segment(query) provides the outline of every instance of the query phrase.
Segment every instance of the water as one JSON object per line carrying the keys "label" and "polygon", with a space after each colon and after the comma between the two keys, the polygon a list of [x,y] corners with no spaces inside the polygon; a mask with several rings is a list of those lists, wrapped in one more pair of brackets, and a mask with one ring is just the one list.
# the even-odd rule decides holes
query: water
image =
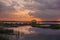
{"label": "water", "polygon": [[[36,28],[29,26],[20,26],[16,28],[7,28],[9,29],[13,29],[15,31],[19,32],[19,33],[16,37],[12,35],[13,36],[9,36],[11,37],[10,40],[14,39],[12,40],[60,40],[60,29],[48,29],[40,28]],[[11,39],[11,38],[12,38],[12,39]]]}

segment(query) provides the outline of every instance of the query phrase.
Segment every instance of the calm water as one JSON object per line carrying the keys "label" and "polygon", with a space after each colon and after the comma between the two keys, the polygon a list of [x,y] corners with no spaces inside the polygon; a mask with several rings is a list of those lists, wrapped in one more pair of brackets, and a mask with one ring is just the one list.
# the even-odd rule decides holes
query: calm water
{"label": "calm water", "polygon": [[[21,32],[16,36],[18,37],[12,36],[11,36],[10,40],[56,40],[60,40],[60,29],[55,30],[57,29],[48,29],[40,28],[36,28],[29,26],[20,26],[16,28],[7,28],[9,29],[13,29],[15,31]],[[13,39],[11,39],[11,38],[12,38]]]}

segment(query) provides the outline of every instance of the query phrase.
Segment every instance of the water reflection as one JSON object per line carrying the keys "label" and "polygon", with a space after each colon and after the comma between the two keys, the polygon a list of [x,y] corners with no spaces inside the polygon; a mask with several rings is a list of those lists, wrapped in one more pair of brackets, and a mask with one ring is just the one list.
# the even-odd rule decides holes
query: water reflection
{"label": "water reflection", "polygon": [[[20,27],[12,28],[7,28],[9,29],[13,29],[15,31],[20,32],[16,35],[17,39],[16,40],[60,40],[60,29],[55,30],[57,29],[49,29],[45,28],[47,29],[43,28],[37,28],[29,26],[18,26]],[[14,36],[14,40],[15,40],[15,38]],[[11,37],[10,40],[12,40]],[[13,36],[12,37],[13,39]]]}

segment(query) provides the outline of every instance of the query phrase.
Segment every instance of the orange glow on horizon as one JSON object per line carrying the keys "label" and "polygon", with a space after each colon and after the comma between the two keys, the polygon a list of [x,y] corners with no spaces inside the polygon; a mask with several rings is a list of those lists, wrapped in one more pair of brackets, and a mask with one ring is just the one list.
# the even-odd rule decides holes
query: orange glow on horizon
{"label": "orange glow on horizon", "polygon": [[60,21],[60,18],[57,20]]}
{"label": "orange glow on horizon", "polygon": [[39,21],[43,21],[39,18],[29,17],[25,18],[0,18],[0,21],[30,21],[34,20]]}

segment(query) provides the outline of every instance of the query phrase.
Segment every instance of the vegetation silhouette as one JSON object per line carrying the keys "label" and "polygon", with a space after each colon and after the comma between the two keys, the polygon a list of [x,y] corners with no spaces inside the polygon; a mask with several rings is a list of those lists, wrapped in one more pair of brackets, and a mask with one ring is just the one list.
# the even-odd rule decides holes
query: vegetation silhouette
{"label": "vegetation silhouette", "polygon": [[50,28],[51,27],[53,29],[60,29],[60,24],[51,24]]}
{"label": "vegetation silhouette", "polygon": [[[59,22],[60,22],[60,21],[40,21],[43,22],[54,22],[54,24],[37,24],[37,21],[35,20],[30,21],[32,22],[25,22],[23,21],[22,23],[18,23],[16,22],[21,22],[19,21],[3,21],[1,22],[0,20],[0,27],[16,27],[23,26],[27,26],[31,25],[32,27],[45,28],[49,28],[56,29],[60,29],[60,24],[55,24]],[[51,25],[49,26],[40,26],[42,25]],[[15,23],[11,23],[14,22],[15,22]],[[39,21],[38,20],[38,22],[39,22]],[[9,24],[9,22],[10,22],[10,23]]]}
{"label": "vegetation silhouette", "polygon": [[0,36],[0,40],[10,40],[6,37]]}

